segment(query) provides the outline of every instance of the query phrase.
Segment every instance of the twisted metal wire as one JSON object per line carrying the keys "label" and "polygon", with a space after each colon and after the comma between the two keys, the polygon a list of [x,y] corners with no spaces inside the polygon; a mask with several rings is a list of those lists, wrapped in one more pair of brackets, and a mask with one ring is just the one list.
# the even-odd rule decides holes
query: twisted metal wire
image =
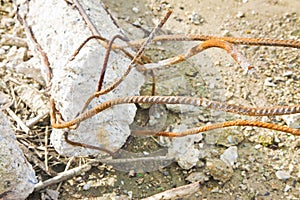
{"label": "twisted metal wire", "polygon": [[298,136],[300,136],[300,130],[288,127],[270,123],[258,121],[246,120],[237,119],[237,120],[223,122],[221,123],[217,123],[213,124],[186,130],[181,132],[159,132],[153,135],[156,136],[177,137],[183,137],[189,135],[198,134],[198,133],[216,129],[234,126],[247,126],[264,128],[289,133]]}
{"label": "twisted metal wire", "polygon": [[[283,47],[300,48],[300,41],[294,40],[281,40],[277,39],[261,38],[244,38],[222,37],[212,36],[206,35],[184,34],[179,34],[177,35],[162,35],[154,37],[153,39],[154,43],[156,41],[201,41],[212,40],[212,39],[216,40],[220,40],[229,42],[233,44],[242,45],[246,45],[265,46],[272,46]],[[128,46],[138,46],[145,40],[143,39],[139,40],[136,40],[127,42]]]}
{"label": "twisted metal wire", "polygon": [[[184,60],[208,48],[217,47],[226,50],[246,71],[253,68],[235,48],[233,45],[247,45],[270,46],[300,48],[300,41],[290,40],[285,40],[258,38],[242,38],[220,37],[201,35],[163,35],[154,37],[155,29],[152,34],[146,39],[131,41],[127,42],[127,46],[142,46],[135,56],[129,55],[132,59],[132,61],[126,71],[121,77],[121,78],[104,90],[98,91],[88,99],[91,101],[93,97],[97,97],[110,91],[119,85],[124,79],[132,68],[134,63],[139,61],[139,59],[147,44],[151,41],[204,41],[203,43],[192,48],[187,54],[178,56],[167,60],[161,61],[160,65],[165,66],[179,62]],[[300,113],[300,105],[288,106],[280,106],[265,108],[252,108],[239,105],[213,101],[201,98],[187,97],[163,96],[133,96],[114,99],[102,103],[72,120],[67,122],[57,123],[56,115],[60,112],[56,113],[55,104],[53,99],[50,100],[51,104],[51,120],[53,128],[70,128],[76,126],[81,122],[93,116],[106,109],[118,104],[135,103],[166,104],[186,104],[205,107],[204,108],[229,112],[243,115],[256,116],[266,116],[285,115],[297,113]],[[241,120],[234,120],[205,126],[184,131],[179,133],[169,132],[161,132],[154,134],[158,136],[180,137],[205,131],[232,126],[253,126],[286,132],[295,135],[300,135],[300,130],[288,127],[259,121]],[[74,58],[81,48],[91,39],[96,37],[92,36],[85,41],[75,53],[72,58]],[[119,49],[124,50],[125,47],[114,45],[111,44],[112,49]],[[158,28],[163,25],[171,12],[170,11],[158,27]],[[102,40],[108,43],[104,38],[96,38]],[[76,142],[72,144],[79,146]],[[87,144],[84,147],[90,148]],[[70,141],[66,137],[66,141]]]}
{"label": "twisted metal wire", "polygon": [[[221,102],[213,101],[203,98],[188,97],[180,96],[133,96],[129,97],[118,98],[106,101],[100,104],[92,109],[87,111],[76,118],[70,121],[61,123],[56,123],[56,119],[55,114],[51,115],[52,124],[53,128],[68,128],[74,126],[83,121],[87,119],[92,117],[102,111],[119,104],[137,103],[158,104],[185,104],[203,107],[204,108],[222,111],[244,115],[253,116],[267,116],[286,115],[291,114],[300,113],[300,104],[291,106],[279,106],[264,108],[266,107],[258,108],[252,108],[240,105],[234,104],[229,104],[225,102]],[[279,125],[272,126],[268,123],[253,121],[255,122],[245,121],[244,119],[243,123],[238,120],[233,122],[225,122],[221,124],[212,125],[206,128],[208,130],[230,126],[254,126],[266,128],[288,132],[294,134],[298,134],[297,129],[291,131],[289,127],[278,129]],[[51,100],[51,105],[52,109],[56,109],[55,108],[54,100]],[[205,128],[197,130],[198,132],[202,132],[206,130]],[[188,132],[183,135],[195,134],[193,131],[190,133]],[[56,113],[54,111],[50,113]]]}

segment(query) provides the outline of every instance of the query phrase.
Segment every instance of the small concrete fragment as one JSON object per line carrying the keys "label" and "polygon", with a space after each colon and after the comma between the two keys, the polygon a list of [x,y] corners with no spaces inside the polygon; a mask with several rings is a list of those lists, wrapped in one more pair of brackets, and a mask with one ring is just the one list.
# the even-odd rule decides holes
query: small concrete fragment
{"label": "small concrete fragment", "polygon": [[33,192],[34,186],[37,182],[34,171],[32,167],[28,162],[21,151],[16,143],[16,139],[12,130],[9,122],[4,114],[0,111],[0,147],[0,175],[1,179],[0,184],[0,199],[7,199],[5,200],[14,199],[24,199]]}
{"label": "small concrete fragment", "polygon": [[292,128],[299,129],[300,127],[300,114],[294,114],[292,115],[283,115],[282,117],[285,122],[286,122],[287,126],[291,127]]}
{"label": "small concrete fragment", "polygon": [[[195,148],[194,141],[200,141],[202,138],[202,134],[200,133],[196,135],[191,135],[183,137],[173,138],[171,144],[168,149],[168,156],[175,159],[178,163],[179,166],[184,169],[189,169],[196,165],[199,160],[200,153],[199,149]],[[173,131],[176,132],[182,131],[187,129],[186,125],[181,125],[176,127]]]}
{"label": "small concrete fragment", "polygon": [[221,160],[226,163],[230,166],[233,166],[236,161],[237,161],[238,155],[237,147],[236,146],[232,146],[228,148],[224,151],[224,152],[220,157]]}

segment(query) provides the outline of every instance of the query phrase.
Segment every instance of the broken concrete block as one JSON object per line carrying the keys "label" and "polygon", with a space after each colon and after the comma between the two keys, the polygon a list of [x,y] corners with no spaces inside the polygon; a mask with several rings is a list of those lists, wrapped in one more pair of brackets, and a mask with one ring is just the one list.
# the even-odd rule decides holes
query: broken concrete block
{"label": "broken concrete block", "polygon": [[[55,101],[57,109],[61,112],[64,120],[68,121],[76,117],[77,113],[82,109],[87,98],[95,92],[106,49],[95,40],[89,41],[72,62],[68,60],[74,52],[85,39],[93,34],[80,14],[73,6],[62,0],[44,1],[34,0],[25,2],[18,0],[19,14],[27,23],[31,28],[36,39],[47,56],[53,72],[53,77],[51,81],[51,95]],[[102,147],[110,150],[115,151],[122,147],[130,133],[129,125],[133,122],[136,109],[135,105],[119,105],[112,108],[108,109],[89,119],[81,123],[79,127],[75,130],[70,131],[69,138],[74,141]],[[95,1],[81,0],[80,2],[87,14],[99,33],[105,38],[109,40],[116,34],[122,34],[122,30],[117,27],[108,13],[99,1]],[[118,97],[127,96],[138,95],[140,87],[144,82],[144,76],[133,69],[126,79],[116,89],[105,95],[93,101],[88,108],[89,109],[104,101]],[[71,156],[80,156],[98,153],[98,151],[70,145],[65,142],[63,134],[64,130],[54,129],[51,134],[51,141],[57,151],[61,154]],[[131,60],[121,53],[111,52],[110,58],[103,88],[105,88],[116,80],[121,77]],[[29,39],[29,47],[37,53],[34,55],[41,55],[36,49],[32,40]]]}
{"label": "broken concrete block", "polygon": [[34,171],[32,167],[28,162],[24,156],[22,152],[16,143],[16,139],[12,130],[9,122],[4,114],[0,110],[0,144],[1,142],[0,149],[0,199],[24,199],[33,192],[34,186],[37,182]]}

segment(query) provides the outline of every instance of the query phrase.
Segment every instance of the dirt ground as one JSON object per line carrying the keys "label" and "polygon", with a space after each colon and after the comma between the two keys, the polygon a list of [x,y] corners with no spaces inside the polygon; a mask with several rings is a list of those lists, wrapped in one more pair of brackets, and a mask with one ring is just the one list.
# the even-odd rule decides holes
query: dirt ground
{"label": "dirt ground", "polygon": [[[61,184],[50,186],[46,190],[32,194],[28,199],[54,199],[59,192],[58,199],[119,199],[141,199],[174,188],[198,181],[200,185],[198,190],[186,196],[179,196],[173,199],[300,199],[300,139],[285,133],[257,128],[245,128],[228,128],[203,134],[203,139],[196,144],[202,149],[201,157],[197,165],[188,170],[182,169],[176,162],[151,172],[122,172],[108,165],[100,163],[92,167],[92,169]],[[212,99],[256,107],[279,105],[294,105],[300,103],[300,91],[299,50],[291,48],[246,46],[238,46],[239,49],[257,70],[258,77],[244,75],[242,70],[225,51],[218,49],[211,49],[181,64],[155,72],[157,84],[157,95],[179,95],[200,96]],[[239,37],[253,37],[300,40],[300,1],[288,0],[268,0],[264,1],[254,0],[201,0],[185,1],[181,0],[115,1],[104,0],[103,2],[130,39],[144,38],[168,9],[172,9],[173,13],[159,34],[197,34]],[[259,117],[253,118],[221,113],[221,114],[203,110],[201,115],[194,113],[179,114],[167,107],[167,117],[164,128],[184,124],[189,127],[236,118],[255,119],[282,124],[286,123],[282,117]],[[145,53],[155,61],[184,52],[196,43],[167,42],[150,48]],[[45,147],[44,134],[50,130],[49,118],[47,117],[31,129],[35,135],[26,136],[16,127],[17,139]],[[61,157],[49,146],[49,166],[57,172],[63,171],[68,163],[74,168],[93,158],[69,158]],[[152,150],[161,146],[153,138],[133,137],[128,140],[126,150],[142,152]],[[237,146],[238,159],[230,169],[218,164],[220,156],[230,145],[227,140],[229,135],[235,138],[234,146]],[[8,80],[10,76],[21,82],[37,84],[40,90],[44,90],[44,85],[25,74],[0,69],[1,80]],[[1,12],[6,21],[1,19],[1,36],[13,34],[15,24],[8,13]],[[27,119],[33,113],[24,102],[11,107],[22,118]],[[38,178],[43,181],[51,177],[34,164]],[[2,53],[0,59],[2,68],[14,59]],[[149,110],[140,108],[135,121],[142,121]],[[5,52],[21,49],[13,44],[1,44]],[[14,83],[8,83],[0,88],[2,92],[9,93],[9,87],[14,87]],[[2,10],[6,10],[13,5],[8,1],[1,1]],[[150,81],[143,87],[142,94],[147,94],[151,87]],[[43,162],[42,148],[34,151]],[[20,31],[18,36],[22,38],[24,34]]]}

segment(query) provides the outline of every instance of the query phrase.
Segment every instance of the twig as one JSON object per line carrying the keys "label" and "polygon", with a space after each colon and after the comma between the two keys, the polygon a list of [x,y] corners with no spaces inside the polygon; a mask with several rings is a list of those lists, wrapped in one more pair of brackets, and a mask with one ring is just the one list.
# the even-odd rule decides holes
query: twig
{"label": "twig", "polygon": [[46,126],[44,142],[45,142],[45,146],[44,155],[45,161],[44,161],[45,163],[45,167],[47,172],[49,170],[48,163],[48,133],[49,135],[48,130],[48,126]]}
{"label": "twig", "polygon": [[[72,162],[73,162],[74,158],[74,156],[72,156],[67,163],[64,171],[65,173],[68,169],[69,170],[70,167]],[[59,190],[63,182],[60,182],[56,189],[56,191],[60,191]]]}
{"label": "twig", "polygon": [[1,45],[3,46],[7,45],[5,46],[11,46],[24,47],[28,47],[28,45],[26,41],[26,39],[11,35],[1,35],[1,36],[4,40],[2,43],[1,41]]}
{"label": "twig", "polygon": [[42,113],[37,115],[37,116],[30,119],[25,122],[27,123],[25,123],[27,127],[31,128],[35,125],[42,119],[44,119],[47,115],[48,117],[49,112],[45,113]]}
{"label": "twig", "polygon": [[4,109],[7,111],[7,112],[18,125],[27,135],[30,131],[30,130],[22,120],[9,108]]}
{"label": "twig", "polygon": [[58,175],[43,182],[40,182],[35,185],[34,191],[39,191],[49,186],[66,180],[70,179],[75,176],[79,175],[85,172],[90,170],[91,169],[91,165],[92,164],[88,163],[87,164],[80,166],[64,172],[58,174]]}
{"label": "twig", "polygon": [[144,200],[159,200],[163,199],[164,200],[168,200],[172,199],[181,198],[185,196],[188,196],[196,192],[200,189],[200,182],[197,182],[193,183],[175,188],[162,192],[146,198],[141,199]]}

